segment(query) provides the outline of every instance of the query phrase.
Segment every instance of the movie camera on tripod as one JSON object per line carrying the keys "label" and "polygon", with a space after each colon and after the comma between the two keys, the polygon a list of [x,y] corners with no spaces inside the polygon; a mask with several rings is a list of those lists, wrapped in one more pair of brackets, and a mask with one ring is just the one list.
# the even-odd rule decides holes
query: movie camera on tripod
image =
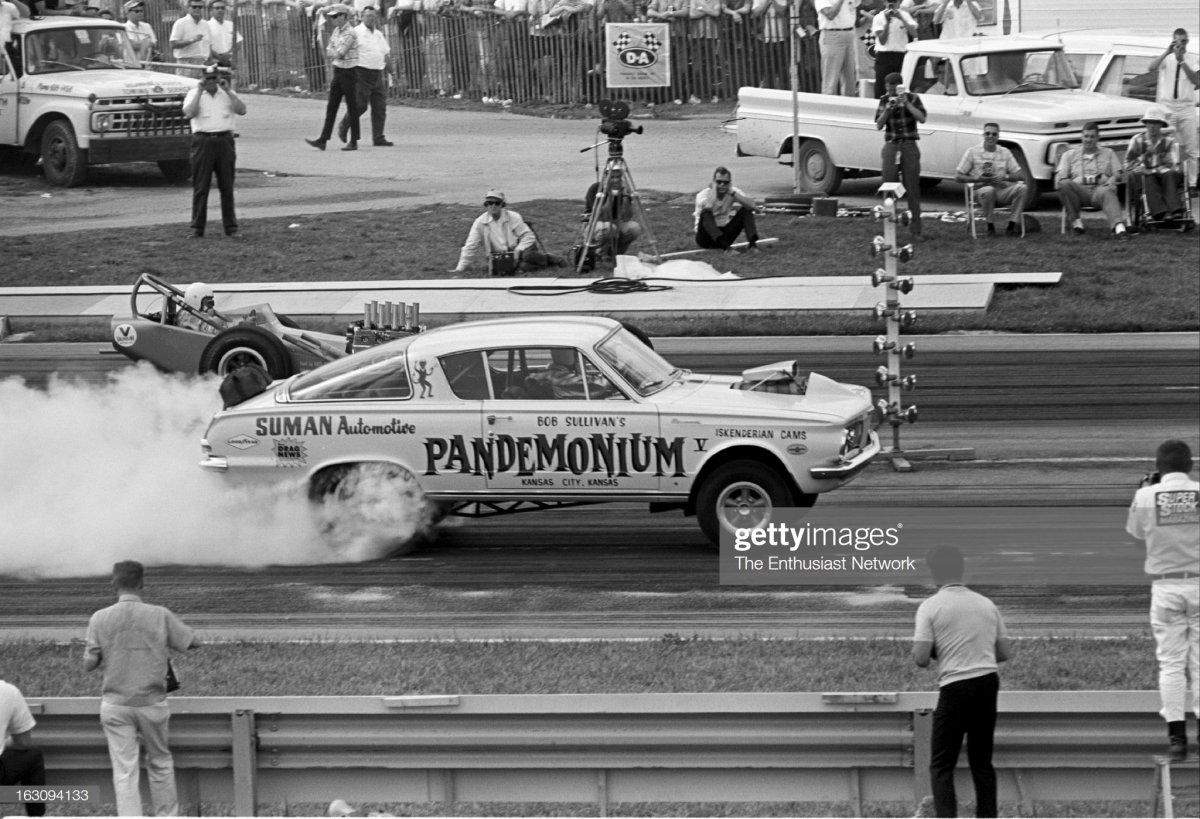
{"label": "movie camera on tripod", "polygon": [[639,237],[648,243],[655,261],[659,258],[655,240],[645,216],[643,206],[623,155],[623,139],[631,133],[643,134],[643,126],[636,126],[628,119],[630,108],[627,102],[615,100],[602,100],[598,105],[602,120],[598,129],[605,139],[580,151],[585,152],[606,144],[608,148],[608,157],[585,218],[586,226],[580,243],[573,250],[576,273],[593,270],[598,256],[605,256],[615,262],[617,256]]}

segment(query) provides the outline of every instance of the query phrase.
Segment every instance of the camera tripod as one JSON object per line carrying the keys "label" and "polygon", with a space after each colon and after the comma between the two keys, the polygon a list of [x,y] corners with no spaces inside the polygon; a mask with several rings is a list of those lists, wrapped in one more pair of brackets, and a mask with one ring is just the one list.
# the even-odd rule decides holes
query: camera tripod
{"label": "camera tripod", "polygon": [[[633,221],[641,228],[639,238],[644,240],[654,261],[660,260],[655,238],[647,220],[633,179],[621,153],[613,148],[610,141],[610,153],[596,191],[575,264],[577,273],[582,273],[589,260],[594,261],[593,251],[602,245],[615,264],[619,248],[622,222]],[[596,237],[602,223],[607,224],[603,241],[597,242]],[[631,219],[625,219],[627,202]]]}

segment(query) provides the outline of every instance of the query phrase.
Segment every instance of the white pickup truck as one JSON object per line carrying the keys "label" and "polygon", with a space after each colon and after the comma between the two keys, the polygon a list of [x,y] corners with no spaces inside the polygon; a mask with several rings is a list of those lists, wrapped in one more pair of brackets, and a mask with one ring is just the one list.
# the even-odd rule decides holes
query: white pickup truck
{"label": "white pickup truck", "polygon": [[[983,123],[995,120],[1001,127],[1001,144],[1009,148],[1035,185],[1030,186],[1026,205],[1032,206],[1043,192],[1051,189],[1055,164],[1061,153],[1080,142],[1081,125],[1091,120],[1100,124],[1102,144],[1122,155],[1131,137],[1138,132],[1146,103],[1081,90],[1059,43],[1016,36],[919,41],[909,44],[902,71],[907,89],[920,95],[929,116],[919,128],[922,180],[931,186],[943,179],[951,179],[966,148],[980,143]],[[789,165],[796,158],[810,187],[826,194],[835,194],[843,178],[880,175],[882,136],[873,124],[878,100],[807,93],[798,94],[799,124],[793,129],[793,95],[787,91],[744,87],[740,89],[737,113],[737,150],[739,156],[767,156]]]}
{"label": "white pickup truck", "polygon": [[183,98],[196,79],[141,69],[123,25],[101,19],[58,16],[44,19],[20,19],[13,23],[12,39],[0,52],[0,146],[9,146],[40,157],[45,179],[52,185],[69,187],[84,184],[90,165],[154,160],[168,178],[185,178],[189,171],[190,125],[182,111]]}

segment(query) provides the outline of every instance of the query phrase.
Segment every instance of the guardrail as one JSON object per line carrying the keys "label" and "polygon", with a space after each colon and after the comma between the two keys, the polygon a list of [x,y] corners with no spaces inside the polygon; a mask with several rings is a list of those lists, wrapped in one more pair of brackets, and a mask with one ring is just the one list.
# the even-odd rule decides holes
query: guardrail
{"label": "guardrail", "polygon": [[[447,814],[454,802],[591,802],[604,814],[613,802],[850,802],[861,816],[863,802],[919,800],[928,790],[929,739],[936,694],[922,693],[770,693],[171,698],[171,740],[182,802],[196,812],[201,802],[233,804],[238,815],[254,815],[262,803],[392,802],[441,802]],[[1149,799],[1154,754],[1163,752],[1165,735],[1156,691],[1002,692],[995,753],[1003,801],[1019,801],[1030,816],[1039,800]],[[109,762],[95,698],[29,698],[36,719],[35,740],[44,751],[52,784],[93,785],[112,802]],[[972,792],[964,769],[960,794]],[[1195,767],[1176,776],[1196,777]]]}

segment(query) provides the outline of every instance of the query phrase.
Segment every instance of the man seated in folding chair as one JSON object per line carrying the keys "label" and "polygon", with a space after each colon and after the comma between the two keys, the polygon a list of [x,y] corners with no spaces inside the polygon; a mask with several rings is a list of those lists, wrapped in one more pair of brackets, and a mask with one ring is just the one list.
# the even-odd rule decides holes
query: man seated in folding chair
{"label": "man seated in folding chair", "polygon": [[1000,126],[993,122],[984,124],[982,144],[967,149],[956,169],[956,181],[966,184],[967,209],[972,233],[974,237],[974,213],[976,201],[982,209],[989,237],[995,235],[994,213],[997,205],[1010,207],[1010,216],[1005,231],[1007,235],[1024,237],[1024,208],[1027,185],[1022,169],[1008,149],[999,145]]}
{"label": "man seated in folding chair", "polygon": [[1127,193],[1130,204],[1130,212],[1139,216],[1135,221],[1140,224],[1143,219],[1155,223],[1185,218],[1187,214],[1186,200],[1180,195],[1182,178],[1179,148],[1174,139],[1163,131],[1167,124],[1167,115],[1162,106],[1156,104],[1149,107],[1141,120],[1145,127],[1145,131],[1132,137],[1125,155],[1125,166],[1128,173]]}
{"label": "man seated in folding chair", "polygon": [[1084,235],[1085,230],[1081,215],[1081,208],[1094,208],[1102,211],[1113,234],[1121,238],[1127,238],[1125,215],[1117,193],[1121,170],[1121,165],[1114,151],[1099,145],[1100,130],[1096,122],[1088,122],[1083,126],[1080,146],[1068,150],[1060,157],[1055,174],[1055,186],[1063,206],[1064,230],[1069,220],[1073,235]]}

